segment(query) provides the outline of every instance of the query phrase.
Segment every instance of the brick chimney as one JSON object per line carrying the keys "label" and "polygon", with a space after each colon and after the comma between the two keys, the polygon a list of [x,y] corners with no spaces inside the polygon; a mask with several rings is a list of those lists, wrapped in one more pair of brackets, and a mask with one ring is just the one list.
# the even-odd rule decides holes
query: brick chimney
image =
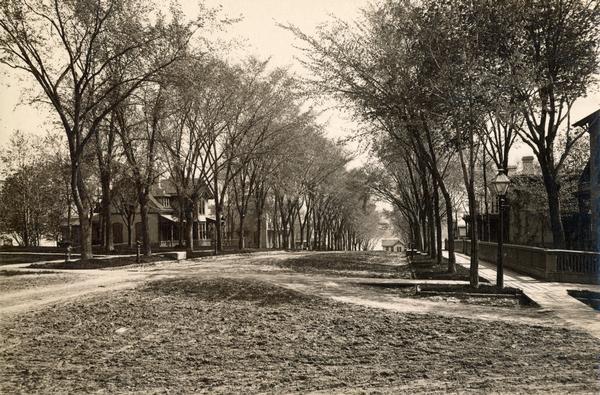
{"label": "brick chimney", "polygon": [[507,168],[507,174],[509,177],[515,174],[517,169],[517,166],[513,165],[509,165]]}
{"label": "brick chimney", "polygon": [[522,159],[522,168],[521,173],[524,174],[529,175],[534,174],[534,157],[532,156],[523,156]]}

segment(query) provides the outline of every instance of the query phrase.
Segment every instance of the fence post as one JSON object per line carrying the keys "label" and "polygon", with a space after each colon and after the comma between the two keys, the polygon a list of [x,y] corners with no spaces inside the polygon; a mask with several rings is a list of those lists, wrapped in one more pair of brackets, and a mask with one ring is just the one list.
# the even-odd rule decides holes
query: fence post
{"label": "fence post", "polygon": [[557,277],[557,271],[558,273],[557,266],[558,254],[550,252],[549,250],[544,250],[545,260],[545,276],[546,280],[559,281]]}

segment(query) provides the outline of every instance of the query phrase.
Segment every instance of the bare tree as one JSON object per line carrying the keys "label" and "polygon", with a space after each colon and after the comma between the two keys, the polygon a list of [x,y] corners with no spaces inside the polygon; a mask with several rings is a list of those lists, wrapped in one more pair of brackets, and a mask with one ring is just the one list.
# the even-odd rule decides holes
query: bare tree
{"label": "bare tree", "polygon": [[600,4],[596,1],[577,1],[542,0],[522,3],[515,1],[515,7],[521,17],[514,33],[521,44],[507,62],[514,71],[517,94],[526,124],[517,130],[521,138],[533,151],[539,162],[547,195],[551,225],[555,247],[565,247],[565,238],[560,211],[560,176],[561,170],[571,150],[585,133],[582,129],[571,128],[570,112],[575,101],[586,93],[596,77],[598,70],[598,44],[600,37]]}
{"label": "bare tree", "polygon": [[146,257],[151,255],[151,249],[148,218],[151,189],[160,175],[157,163],[158,159],[158,136],[167,116],[165,92],[164,88],[158,83],[147,83],[139,91],[135,98],[140,102],[129,102],[127,106],[123,105],[114,112],[118,123],[118,131],[123,147],[124,154],[129,165],[134,182],[141,216],[141,237],[143,253]]}
{"label": "bare tree", "polygon": [[[71,164],[71,189],[80,219],[82,259],[92,258],[91,241],[91,196],[83,178],[87,164],[82,160],[87,144],[105,118],[142,83],[178,58],[193,32],[175,19],[168,25],[160,15],[152,26],[147,22],[150,9],[138,1],[111,0],[107,1],[92,1],[80,0],[65,2],[57,0],[11,0],[2,2],[0,9],[0,61],[12,68],[26,72],[33,77],[43,92],[39,99],[51,105],[60,120],[68,141]],[[122,63],[124,72],[117,78],[110,73],[111,65]],[[154,53],[152,57],[141,58],[142,54]]]}

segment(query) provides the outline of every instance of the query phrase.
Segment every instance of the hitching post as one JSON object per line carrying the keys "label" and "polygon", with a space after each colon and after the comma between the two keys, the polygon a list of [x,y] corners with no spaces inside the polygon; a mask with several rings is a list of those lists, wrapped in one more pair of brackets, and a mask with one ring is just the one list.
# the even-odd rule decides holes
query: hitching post
{"label": "hitching post", "polygon": [[139,263],[140,263],[140,254],[141,244],[140,240],[137,240],[136,243],[136,262]]}
{"label": "hitching post", "polygon": [[70,262],[71,258],[71,254],[72,248],[70,245],[67,245],[66,250],[65,257],[65,261],[66,263]]}

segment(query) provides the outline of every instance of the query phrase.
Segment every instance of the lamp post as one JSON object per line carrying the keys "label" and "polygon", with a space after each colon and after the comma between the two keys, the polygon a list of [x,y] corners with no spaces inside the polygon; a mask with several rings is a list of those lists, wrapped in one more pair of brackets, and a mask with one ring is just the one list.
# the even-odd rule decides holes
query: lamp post
{"label": "lamp post", "polygon": [[505,197],[511,180],[506,176],[505,171],[501,169],[492,183],[495,189],[498,199],[499,221],[499,226],[497,247],[497,277],[496,284],[498,288],[503,288],[503,247],[504,217]]}

